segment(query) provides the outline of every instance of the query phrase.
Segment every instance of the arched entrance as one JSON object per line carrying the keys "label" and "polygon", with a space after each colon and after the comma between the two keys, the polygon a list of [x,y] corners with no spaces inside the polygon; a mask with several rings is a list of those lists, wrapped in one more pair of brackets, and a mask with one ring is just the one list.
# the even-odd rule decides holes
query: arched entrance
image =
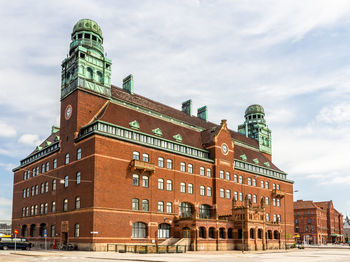
{"label": "arched entrance", "polygon": [[184,228],[183,229],[183,238],[191,238],[191,232],[190,228],[186,227]]}

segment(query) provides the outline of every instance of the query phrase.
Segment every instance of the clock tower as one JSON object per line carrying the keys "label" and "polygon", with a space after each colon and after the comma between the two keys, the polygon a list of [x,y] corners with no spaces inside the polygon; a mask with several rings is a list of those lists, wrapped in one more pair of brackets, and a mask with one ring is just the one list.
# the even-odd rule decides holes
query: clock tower
{"label": "clock tower", "polygon": [[61,131],[61,143],[71,143],[76,137],[81,127],[89,123],[101,108],[110,100],[111,94],[111,60],[105,57],[103,45],[103,39],[101,29],[97,23],[89,19],[81,19],[75,25],[72,31],[68,57],[62,61],[61,86],[61,118],[60,123]]}

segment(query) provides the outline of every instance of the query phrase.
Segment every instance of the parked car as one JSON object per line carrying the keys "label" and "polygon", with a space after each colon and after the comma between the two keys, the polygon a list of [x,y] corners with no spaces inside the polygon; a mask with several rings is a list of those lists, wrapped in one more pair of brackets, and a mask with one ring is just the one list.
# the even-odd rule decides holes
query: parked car
{"label": "parked car", "polygon": [[32,243],[28,242],[27,239],[23,238],[2,237],[1,237],[0,240],[0,249],[7,250],[10,248],[14,249],[15,247],[15,242],[16,244],[16,249],[19,249],[28,250],[32,247]]}

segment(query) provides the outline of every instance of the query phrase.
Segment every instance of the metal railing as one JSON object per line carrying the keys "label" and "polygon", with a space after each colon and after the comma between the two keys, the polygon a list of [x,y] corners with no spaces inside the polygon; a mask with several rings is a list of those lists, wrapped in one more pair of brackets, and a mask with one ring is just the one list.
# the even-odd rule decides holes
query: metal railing
{"label": "metal railing", "polygon": [[111,252],[128,253],[138,253],[142,254],[153,253],[186,253],[187,249],[187,246],[183,245],[145,245],[119,244],[107,244],[107,252]]}

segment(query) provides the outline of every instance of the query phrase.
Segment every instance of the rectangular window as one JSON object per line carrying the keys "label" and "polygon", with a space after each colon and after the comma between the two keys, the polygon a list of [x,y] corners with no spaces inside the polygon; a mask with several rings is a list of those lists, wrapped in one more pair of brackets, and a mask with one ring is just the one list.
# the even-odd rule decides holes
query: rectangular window
{"label": "rectangular window", "polygon": [[224,189],[220,189],[220,196],[221,198],[225,198],[225,190]]}
{"label": "rectangular window", "polygon": [[248,185],[251,186],[252,184],[252,180],[249,176],[248,181]]}
{"label": "rectangular window", "polygon": [[277,206],[280,207],[280,199],[277,199]]}
{"label": "rectangular window", "polygon": [[76,174],[76,184],[80,184],[81,182],[81,174],[82,173],[78,172]]}
{"label": "rectangular window", "polygon": [[139,175],[135,174],[133,176],[133,185],[135,186],[139,186]]}
{"label": "rectangular window", "polygon": [[243,193],[241,191],[239,194],[239,200],[242,201],[243,201]]}
{"label": "rectangular window", "polygon": [[269,189],[269,182],[267,180],[265,183],[265,188],[268,189]]}
{"label": "rectangular window", "polygon": [[269,198],[267,197],[265,197],[266,203],[266,205],[269,205]]}
{"label": "rectangular window", "polygon": [[243,184],[243,177],[241,176],[239,176],[239,184]]}
{"label": "rectangular window", "polygon": [[205,175],[205,168],[204,167],[200,167],[200,175],[203,176]]}
{"label": "rectangular window", "polygon": [[41,173],[45,173],[45,164],[42,164],[42,168]]}
{"label": "rectangular window", "polygon": [[264,181],[261,181],[261,188],[264,188]]}
{"label": "rectangular window", "polygon": [[49,170],[49,162],[47,162],[46,165],[46,172],[50,171]]}
{"label": "rectangular window", "polygon": [[219,175],[220,179],[224,179],[224,171],[220,170]]}
{"label": "rectangular window", "polygon": [[235,173],[234,178],[234,182],[237,183],[238,183],[238,177]]}
{"label": "rectangular window", "polygon": [[226,180],[230,180],[230,172],[226,172]]}
{"label": "rectangular window", "polygon": [[276,186],[277,191],[278,190],[280,190],[280,185],[278,183]]}
{"label": "rectangular window", "polygon": [[234,192],[234,197],[237,202],[238,200],[238,192]]}
{"label": "rectangular window", "polygon": [[212,176],[211,173],[211,169],[209,168],[207,168],[207,177],[211,177]]}
{"label": "rectangular window", "polygon": [[274,191],[276,188],[276,186],[273,182],[273,186],[272,184],[273,188]]}
{"label": "rectangular window", "polygon": [[276,199],[275,198],[271,199],[273,200],[273,206],[276,206]]}
{"label": "rectangular window", "polygon": [[56,169],[57,167],[57,159],[54,159],[53,162],[53,169]]}

